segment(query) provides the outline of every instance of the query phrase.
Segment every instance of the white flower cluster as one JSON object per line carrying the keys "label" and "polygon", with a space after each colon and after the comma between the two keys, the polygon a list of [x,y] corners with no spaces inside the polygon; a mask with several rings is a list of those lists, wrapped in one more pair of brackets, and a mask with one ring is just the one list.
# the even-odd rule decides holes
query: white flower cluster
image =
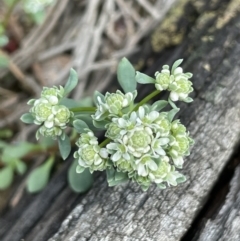
{"label": "white flower cluster", "polygon": [[179,183],[185,181],[185,176],[174,169],[177,168],[182,168],[184,156],[189,155],[189,147],[193,142],[185,128],[178,120],[173,121],[169,112],[159,112],[146,105],[140,106],[137,111],[129,110],[125,113],[123,109],[129,106],[135,97],[132,93],[123,94],[119,91],[115,94],[107,94],[104,100],[99,97],[98,100],[96,113],[93,117],[100,122],[104,120],[107,111],[108,124],[106,124],[106,131],[105,136],[110,139],[105,148],[100,148],[97,139],[92,132],[82,134],[77,144],[79,148],[74,156],[78,159],[79,166],[77,170],[80,172],[85,168],[89,168],[91,172],[98,170],[102,171],[113,166],[119,173],[126,173],[129,179],[136,181],[145,191],[149,187],[151,183],[155,183],[161,188],[166,188],[166,184],[175,186]]}
{"label": "white flower cluster", "polygon": [[33,106],[31,107],[30,112],[34,118],[34,123],[37,125],[41,125],[36,134],[37,139],[39,138],[39,134],[52,137],[54,139],[59,136],[63,139],[65,138],[65,134],[63,130],[67,127],[67,123],[69,122],[71,117],[73,117],[73,113],[65,106],[59,104],[59,102],[63,96],[64,92],[64,89],[61,85],[60,88],[55,87],[51,88],[44,87],[41,93],[41,98],[37,100],[33,99],[28,102],[28,104]]}
{"label": "white flower cluster", "polygon": [[110,155],[110,159],[119,172],[127,172],[130,179],[133,179],[141,185],[143,189],[147,189],[152,182],[155,182],[159,187],[164,188],[166,187],[165,182],[169,185],[174,185],[185,180],[185,177],[177,171],[176,172],[174,167],[181,168],[183,163],[183,156],[189,155],[189,146],[193,143],[187,132],[185,127],[177,120],[171,123],[168,118],[168,112],[164,112],[160,113],[156,111],[152,111],[146,106],[139,108],[138,112],[133,111],[130,115],[125,115],[119,118],[113,118],[112,123],[108,124],[107,135],[112,141],[106,146]]}
{"label": "white flower cluster", "polygon": [[108,165],[108,153],[106,149],[107,148],[100,148],[98,144],[97,138],[94,136],[93,132],[89,130],[87,133],[83,133],[79,139],[76,144],[80,148],[74,154],[74,159],[75,157],[78,161],[79,166],[77,168],[77,172],[79,173],[83,172],[85,168],[89,168],[89,169],[91,173],[95,171],[102,171],[106,169]]}
{"label": "white flower cluster", "polygon": [[124,95],[121,91],[117,90],[116,93],[108,93],[108,91],[103,99],[101,99],[99,95],[97,98],[97,109],[96,114],[92,116],[96,121],[100,121],[104,119],[109,116],[115,116],[122,115],[122,111],[132,105],[137,93],[135,90],[133,93],[129,92],[125,94]]}
{"label": "white flower cluster", "polygon": [[193,90],[192,86],[192,82],[188,80],[192,77],[192,73],[183,73],[183,69],[180,67],[175,68],[171,73],[168,65],[164,65],[160,73],[158,72],[155,73],[156,79],[155,85],[156,89],[161,90],[159,91],[166,90],[170,91],[170,98],[172,101],[176,101],[180,100],[186,102],[191,102],[192,98],[188,97],[189,93],[191,93]]}

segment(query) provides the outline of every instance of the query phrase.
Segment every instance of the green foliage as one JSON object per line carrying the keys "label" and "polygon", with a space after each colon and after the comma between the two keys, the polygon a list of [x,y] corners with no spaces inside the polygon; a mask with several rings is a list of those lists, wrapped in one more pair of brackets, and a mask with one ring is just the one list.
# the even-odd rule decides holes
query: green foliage
{"label": "green foliage", "polygon": [[78,119],[74,121],[73,122],[73,126],[78,133],[82,133],[87,132],[89,128],[88,125],[83,121]]}
{"label": "green foliage", "polygon": [[93,177],[91,173],[90,173],[88,169],[82,170],[84,171],[80,174],[76,172],[76,167],[77,169],[78,163],[76,159],[72,164],[68,171],[68,182],[70,186],[71,189],[75,192],[79,193],[83,193],[89,190],[91,187],[93,183]]}
{"label": "green foliage", "polygon": [[67,95],[77,86],[78,82],[78,76],[75,70],[73,69],[70,70],[70,75],[68,80],[65,86],[64,87],[64,93],[65,97]]}
{"label": "green foliage", "polygon": [[125,58],[123,58],[120,62],[118,66],[117,73],[118,80],[120,85],[126,94],[128,92],[132,92],[135,90],[137,85],[135,77],[135,70],[131,63]]}
{"label": "green foliage", "polygon": [[183,59],[178,59],[180,60],[175,61],[173,64],[171,71],[173,73],[178,66],[183,62]]}
{"label": "green foliage", "polygon": [[52,155],[46,162],[32,171],[29,176],[27,182],[27,190],[31,193],[36,193],[42,190],[47,184],[48,183],[51,170],[52,167],[54,162],[54,158]]}
{"label": "green foliage", "polygon": [[61,156],[62,156],[63,160],[65,160],[69,155],[71,151],[71,145],[70,140],[68,136],[67,137],[66,135],[64,139],[58,138],[58,144]]}
{"label": "green foliage", "polygon": [[159,101],[154,102],[152,106],[151,107],[152,112],[153,110],[158,111],[162,110],[164,108],[168,105],[168,101],[163,100],[159,100]]}
{"label": "green foliage", "polygon": [[7,166],[1,169],[0,170],[0,190],[3,190],[9,187],[11,184],[13,180],[13,168],[11,166]]}
{"label": "green foliage", "polygon": [[27,124],[33,124],[34,122],[34,118],[32,114],[30,113],[26,113],[22,115],[20,119],[21,119],[21,121]]}
{"label": "green foliage", "polygon": [[151,84],[155,83],[155,79],[154,79],[147,75],[137,71],[136,74],[136,81],[141,84],[149,84],[153,83]]}
{"label": "green foliage", "polygon": [[129,179],[127,173],[120,172],[112,168],[111,169],[107,169],[106,171],[107,175],[107,180],[110,187],[113,186],[125,183],[125,182],[129,181]]}

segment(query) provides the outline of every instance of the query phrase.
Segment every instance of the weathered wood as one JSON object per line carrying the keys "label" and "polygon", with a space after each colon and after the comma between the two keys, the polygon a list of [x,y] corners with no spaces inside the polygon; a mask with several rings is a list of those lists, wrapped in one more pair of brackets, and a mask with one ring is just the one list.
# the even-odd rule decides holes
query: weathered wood
{"label": "weathered wood", "polygon": [[239,241],[240,239],[240,211],[240,166],[238,166],[235,171],[235,174],[231,182],[230,186],[230,190],[222,207],[214,218],[208,219],[203,229],[199,230],[199,234],[195,236],[194,240],[201,241],[226,241],[224,240]]}
{"label": "weathered wood", "polygon": [[197,7],[204,9],[208,14],[201,13],[194,26],[189,36],[176,51],[175,59],[185,50],[185,57],[191,48],[191,56],[186,58],[185,67],[195,73],[194,84],[196,92],[195,102],[181,112],[183,118],[196,142],[184,168],[184,172],[188,175],[188,182],[176,188],[172,188],[162,191],[154,187],[144,194],[137,185],[130,183],[124,186],[109,188],[106,183],[102,183],[103,176],[99,178],[100,184],[96,184],[92,190],[87,194],[63,223],[60,229],[50,240],[52,241],[69,240],[146,240],[175,241],[181,239],[204,204],[210,191],[230,157],[239,141],[240,125],[239,118],[240,102],[240,74],[239,70],[240,38],[239,34],[240,22],[240,16],[237,17],[239,1],[208,1],[204,6],[204,1],[195,1]]}

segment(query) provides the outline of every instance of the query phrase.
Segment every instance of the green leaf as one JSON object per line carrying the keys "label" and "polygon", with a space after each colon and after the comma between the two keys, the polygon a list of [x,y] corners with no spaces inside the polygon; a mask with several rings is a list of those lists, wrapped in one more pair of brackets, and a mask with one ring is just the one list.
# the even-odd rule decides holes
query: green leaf
{"label": "green leaf", "polygon": [[81,173],[86,169],[84,167],[77,165],[76,170],[77,173]]}
{"label": "green leaf", "polygon": [[105,99],[104,95],[97,91],[95,91],[94,94],[93,99],[96,106],[98,102],[97,98],[98,99],[99,96],[101,100],[103,100],[101,101],[105,103]]}
{"label": "green leaf", "polygon": [[180,109],[178,108],[176,109],[172,109],[172,110],[168,112],[168,119],[171,123],[174,118],[176,114]]}
{"label": "green leaf", "polygon": [[177,183],[182,183],[186,181],[187,180],[185,176],[184,175],[180,175],[182,176],[176,179]]}
{"label": "green leaf", "polygon": [[159,100],[159,101],[154,102],[152,106],[151,107],[151,111],[159,111],[166,107],[168,105],[168,101],[163,100]]}
{"label": "green leaf", "polygon": [[135,70],[131,63],[125,58],[123,58],[120,62],[118,66],[117,73],[118,80],[120,85],[126,94],[128,92],[134,92],[132,91],[136,90],[137,84],[135,77]]}
{"label": "green leaf", "polygon": [[18,173],[22,175],[23,174],[26,172],[27,167],[25,163],[19,159],[16,159],[15,162],[16,169]]}
{"label": "green leaf", "polygon": [[71,145],[69,137],[66,135],[64,140],[63,140],[60,138],[58,138],[58,144],[61,156],[62,156],[63,160],[65,160],[69,155],[71,151]]}
{"label": "green leaf", "polygon": [[106,168],[107,180],[109,182],[110,182],[114,181],[115,173],[115,169],[113,168],[108,168],[107,170]]}
{"label": "green leaf", "polygon": [[166,185],[162,184],[164,183],[160,183],[156,185],[161,189],[166,189]]}
{"label": "green leaf", "polygon": [[34,123],[34,119],[35,119],[32,115],[31,113],[26,113],[22,115],[20,119],[21,119],[21,121],[27,124],[31,124]]}
{"label": "green leaf", "polygon": [[174,71],[183,61],[183,59],[180,59],[174,62],[172,67],[171,71],[172,75]]}
{"label": "green leaf", "polygon": [[78,133],[81,133],[88,132],[89,127],[88,126],[84,121],[78,119],[73,121],[73,126]]}
{"label": "green leaf", "polygon": [[0,67],[4,67],[3,68],[8,66],[9,62],[9,61],[8,57],[2,54],[0,54]]}
{"label": "green leaf", "polygon": [[0,35],[0,47],[4,47],[8,42],[9,41],[7,37],[8,36],[2,35]]}
{"label": "green leaf", "polygon": [[13,170],[11,166],[7,166],[1,169],[0,170],[0,190],[3,190],[8,188],[11,184],[13,180]]}
{"label": "green leaf", "polygon": [[27,188],[28,192],[33,193],[35,193],[41,191],[47,184],[49,180],[50,172],[54,162],[54,158],[52,155],[46,162],[32,171],[29,176],[27,182]]}
{"label": "green leaf", "polygon": [[78,82],[78,77],[77,72],[73,69],[70,70],[70,75],[66,84],[64,87],[64,91],[65,89],[64,94],[66,96],[68,94],[77,86]]}
{"label": "green leaf", "polygon": [[104,120],[100,121],[97,121],[93,120],[93,124],[96,128],[104,130],[107,128],[105,127],[107,123],[108,125],[109,121]]}
{"label": "green leaf", "polygon": [[60,102],[58,103],[61,105],[63,105],[70,109],[72,108],[83,107],[89,107],[93,106],[93,103],[91,97],[87,97],[85,98],[77,101],[69,98],[62,98]]}
{"label": "green leaf", "polygon": [[98,130],[93,124],[93,120],[91,116],[91,114],[86,113],[84,114],[77,114],[73,117],[76,119],[79,119],[85,122],[88,126],[90,130],[94,131]]}
{"label": "green leaf", "polygon": [[183,100],[185,101],[183,102],[190,103],[194,100],[190,97],[188,97]]}
{"label": "green leaf", "polygon": [[154,79],[151,77],[147,75],[137,71],[136,74],[137,72],[135,79],[136,77],[136,81],[141,84],[152,84],[156,82],[155,79]]}
{"label": "green leaf", "polygon": [[169,98],[168,101],[172,108],[174,109],[178,109],[178,108],[173,101]]}
{"label": "green leaf", "polygon": [[125,183],[126,182],[129,180],[127,173],[119,172],[117,171],[113,168],[109,169],[106,170],[107,175],[107,179],[109,186],[113,186]]}
{"label": "green leaf", "polygon": [[8,146],[9,145],[5,142],[1,140],[0,141],[0,149],[2,149]]}
{"label": "green leaf", "polygon": [[91,187],[93,183],[93,175],[88,171],[90,170],[86,169],[81,173],[78,173],[77,174],[76,169],[78,165],[77,160],[74,160],[68,171],[68,182],[72,190],[77,193],[83,193],[89,190]]}
{"label": "green leaf", "polygon": [[30,14],[30,16],[37,25],[38,25],[42,24],[44,20],[46,15],[44,10],[39,10],[41,11],[35,12]]}
{"label": "green leaf", "polygon": [[17,145],[7,145],[3,150],[2,157],[2,161],[6,163],[8,163],[14,161],[16,160],[14,159],[19,159],[23,157],[29,153],[33,151],[41,150],[42,149],[40,145],[33,144],[26,142],[21,142]]}

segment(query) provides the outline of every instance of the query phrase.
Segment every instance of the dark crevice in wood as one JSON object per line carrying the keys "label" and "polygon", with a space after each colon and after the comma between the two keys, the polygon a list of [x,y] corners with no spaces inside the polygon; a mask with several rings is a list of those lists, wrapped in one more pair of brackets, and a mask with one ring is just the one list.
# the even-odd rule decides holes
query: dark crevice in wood
{"label": "dark crevice in wood", "polygon": [[218,180],[210,192],[205,204],[193,222],[187,233],[185,234],[181,240],[182,241],[194,241],[198,240],[199,235],[206,223],[208,219],[214,219],[224,204],[227,196],[230,190],[230,183],[234,175],[235,170],[236,168],[240,163],[240,153],[238,150],[232,157],[229,161],[226,166],[223,170]]}

